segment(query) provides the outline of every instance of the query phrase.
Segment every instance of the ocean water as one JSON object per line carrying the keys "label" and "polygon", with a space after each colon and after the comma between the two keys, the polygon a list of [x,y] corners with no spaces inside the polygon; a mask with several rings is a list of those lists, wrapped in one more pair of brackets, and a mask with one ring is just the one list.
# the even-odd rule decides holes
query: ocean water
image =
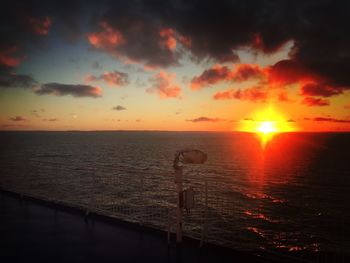
{"label": "ocean water", "polygon": [[271,251],[294,254],[326,252],[348,254],[350,249],[350,133],[287,133],[275,135],[263,148],[257,135],[246,133],[175,132],[0,132],[0,187],[5,189],[85,208],[122,219],[166,230],[175,231],[175,210],[176,196],[172,164],[176,151],[191,148],[199,149],[207,153],[208,159],[204,165],[185,165],[184,170],[184,188],[193,187],[195,194],[195,207],[184,213],[184,231],[186,235],[209,242],[247,251]]}

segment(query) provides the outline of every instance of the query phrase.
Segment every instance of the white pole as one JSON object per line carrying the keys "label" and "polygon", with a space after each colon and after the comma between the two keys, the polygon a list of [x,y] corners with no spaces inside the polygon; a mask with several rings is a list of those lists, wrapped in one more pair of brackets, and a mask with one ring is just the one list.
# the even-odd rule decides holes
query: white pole
{"label": "white pole", "polygon": [[175,171],[175,180],[177,192],[177,202],[176,217],[177,215],[176,222],[176,242],[181,244],[182,240],[182,204],[183,200],[181,200],[182,194],[182,167],[177,167]]}

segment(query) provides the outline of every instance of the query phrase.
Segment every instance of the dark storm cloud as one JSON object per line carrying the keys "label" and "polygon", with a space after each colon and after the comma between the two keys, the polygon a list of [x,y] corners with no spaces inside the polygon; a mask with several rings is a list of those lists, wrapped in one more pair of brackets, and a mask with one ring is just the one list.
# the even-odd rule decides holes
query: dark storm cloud
{"label": "dark storm cloud", "polygon": [[135,1],[123,1],[107,4],[108,8],[96,18],[96,22],[104,21],[112,28],[120,33],[126,43],[104,51],[121,53],[132,59],[137,61],[141,60],[150,65],[167,66],[178,64],[178,54],[174,50],[166,49],[160,45],[160,39],[159,32],[165,28],[170,28],[175,32],[174,39],[179,44],[180,36],[189,39],[187,46],[195,60],[212,59],[219,62],[236,61],[237,57],[234,51],[243,46],[247,46],[265,53],[272,53],[277,50],[288,41],[292,40],[295,44],[288,60],[295,80],[302,78],[306,75],[314,77],[317,83],[322,83],[322,87],[331,86],[335,89],[350,89],[350,79],[347,69],[350,65],[350,36],[347,32],[348,18],[350,11],[350,1],[332,1],[328,0],[320,1],[311,0],[301,1],[245,1],[241,0],[233,1],[183,1],[179,0],[169,1]]}
{"label": "dark storm cloud", "polygon": [[100,88],[91,86],[90,85],[70,84],[51,83],[47,83],[42,85],[34,90],[35,93],[39,95],[48,95],[63,96],[70,95],[74,97],[89,97],[96,98],[101,97],[102,93],[102,91]]}
{"label": "dark storm cloud", "polygon": [[19,74],[9,73],[5,72],[1,73],[0,71],[0,88],[30,88],[34,87],[37,83],[31,76]]}
{"label": "dark storm cloud", "polygon": [[[150,67],[163,67],[179,65],[183,49],[188,49],[193,60],[198,61],[209,59],[219,62],[234,62],[238,60],[236,49],[249,46],[253,51],[260,51],[264,53],[273,53],[288,41],[294,41],[294,46],[287,63],[289,68],[286,76],[293,77],[295,82],[306,77],[326,89],[341,90],[350,89],[350,76],[347,71],[350,66],[350,34],[348,34],[348,19],[350,11],[350,1],[312,0],[299,1],[283,0],[226,0],[220,1],[200,0],[157,0],[101,1],[88,4],[74,1],[22,1],[7,1],[2,4],[0,14],[0,52],[9,52],[3,66],[12,67],[26,54],[23,46],[30,39],[50,36],[50,25],[55,26],[72,40],[87,35],[91,45],[97,50],[109,53],[114,57],[126,60],[131,63],[141,63]],[[87,32],[81,32],[80,26],[85,17],[90,27]],[[275,67],[275,72],[280,73],[281,67]],[[12,53],[8,50],[15,47],[17,51]],[[35,27],[29,22],[31,17]]]}
{"label": "dark storm cloud", "polygon": [[311,84],[312,83],[302,86],[301,91],[303,95],[308,96],[314,96],[329,97],[343,93],[343,90],[340,88],[335,88],[331,86],[324,86],[317,84],[313,83]]}
{"label": "dark storm cloud", "polygon": [[[0,16],[0,64],[3,64],[1,57],[2,52],[15,49],[17,51],[11,55],[21,57],[25,55],[28,49],[28,44],[34,43],[36,44],[43,38],[49,35],[52,26],[57,26],[57,30],[67,39],[75,39],[81,35],[80,27],[82,16],[87,14],[87,7],[88,5],[76,0],[66,1],[67,0],[57,1],[7,1],[1,1]],[[15,65],[9,65],[12,67]]]}

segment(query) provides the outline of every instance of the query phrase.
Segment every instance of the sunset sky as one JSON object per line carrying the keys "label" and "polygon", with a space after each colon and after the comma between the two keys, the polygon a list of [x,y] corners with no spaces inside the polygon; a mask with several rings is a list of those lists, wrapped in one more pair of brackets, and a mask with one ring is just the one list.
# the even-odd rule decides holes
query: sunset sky
{"label": "sunset sky", "polygon": [[7,1],[1,4],[0,19],[0,130],[168,130],[229,131],[240,130],[250,122],[261,121],[261,112],[272,111],[279,116],[277,121],[289,123],[298,131],[350,131],[350,37],[348,26],[350,1],[180,1],[100,1],[93,3],[73,1]]}

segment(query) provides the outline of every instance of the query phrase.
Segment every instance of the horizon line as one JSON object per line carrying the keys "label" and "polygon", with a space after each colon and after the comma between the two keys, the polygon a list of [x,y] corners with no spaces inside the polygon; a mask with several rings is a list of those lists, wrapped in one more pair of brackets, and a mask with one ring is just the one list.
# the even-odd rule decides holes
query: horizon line
{"label": "horizon line", "polygon": [[[256,132],[243,131],[235,130],[230,131],[214,130],[207,131],[203,130],[156,130],[158,129],[151,130],[153,129],[147,130],[148,129],[140,130],[125,130],[121,129],[117,130],[107,130],[109,129],[103,130],[1,130],[0,128],[0,132],[192,132],[213,133],[258,133]],[[303,130],[301,131],[276,132],[278,133],[275,134],[288,133],[350,133],[350,129],[349,131],[343,130],[345,131],[339,130],[335,130],[315,131],[311,131]]]}

